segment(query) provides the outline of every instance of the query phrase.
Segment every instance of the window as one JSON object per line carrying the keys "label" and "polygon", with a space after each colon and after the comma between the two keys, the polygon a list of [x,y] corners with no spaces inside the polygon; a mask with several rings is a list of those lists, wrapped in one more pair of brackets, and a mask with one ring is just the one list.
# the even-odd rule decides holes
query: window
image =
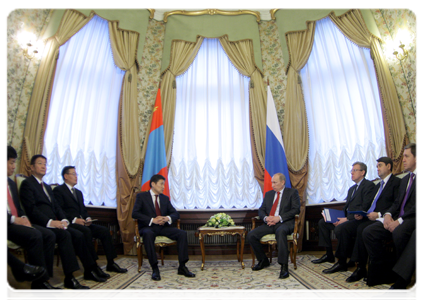
{"label": "window", "polygon": [[44,139],[43,155],[48,158],[47,173],[43,179],[48,183],[63,183],[61,174],[62,168],[67,165],[74,165],[78,174],[78,187],[84,194],[86,204],[101,205],[116,207],[116,180],[115,176],[118,108],[122,82],[125,72],[116,67],[114,63],[109,37],[108,22],[97,15],[66,43],[60,47],[59,55],[52,93],[47,124]]}
{"label": "window", "polygon": [[177,89],[174,134],[171,163],[169,171],[169,182],[172,201],[176,208],[181,209],[257,208],[261,202],[262,196],[260,187],[254,177],[250,140],[249,123],[249,78],[241,75],[231,63],[223,49],[218,39],[204,39],[196,57],[192,64],[186,72],[176,78],[177,84]]}
{"label": "window", "polygon": [[381,107],[375,71],[369,49],[358,47],[345,37],[328,17],[317,22],[313,47],[308,62],[301,71],[301,75],[309,129],[310,146],[309,153],[309,173],[307,191],[308,203],[316,203],[330,201],[334,199],[341,200],[345,199],[349,188],[352,184],[350,173],[352,162],[363,161],[368,167],[366,178],[371,180],[377,178],[376,159],[382,156],[386,156],[385,141]]}

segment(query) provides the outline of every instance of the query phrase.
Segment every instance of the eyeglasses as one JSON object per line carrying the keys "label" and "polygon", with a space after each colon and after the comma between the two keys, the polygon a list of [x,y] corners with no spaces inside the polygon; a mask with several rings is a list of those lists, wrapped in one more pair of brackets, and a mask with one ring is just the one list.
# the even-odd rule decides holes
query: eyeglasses
{"label": "eyeglasses", "polygon": [[39,165],[46,166],[46,163],[38,162],[38,163],[35,164]]}
{"label": "eyeglasses", "polygon": [[75,172],[73,173],[66,173],[69,175],[77,176],[79,175]]}
{"label": "eyeglasses", "polygon": [[354,172],[361,171],[363,170],[357,169],[353,169],[349,172]]}

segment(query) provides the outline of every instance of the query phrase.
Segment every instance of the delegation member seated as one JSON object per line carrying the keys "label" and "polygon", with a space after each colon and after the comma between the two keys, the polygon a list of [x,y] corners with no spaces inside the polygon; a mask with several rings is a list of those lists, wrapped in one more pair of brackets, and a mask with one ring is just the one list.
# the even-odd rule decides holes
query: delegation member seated
{"label": "delegation member seated", "polygon": [[[72,223],[69,226],[83,233],[88,249],[92,257],[97,261],[98,257],[92,242],[93,237],[101,240],[107,260],[107,265],[106,270],[110,272],[124,273],[128,270],[121,268],[113,261],[117,256],[116,251],[111,238],[110,231],[106,227],[94,224],[85,207],[83,194],[80,190],[75,188],[78,181],[76,170],[74,166],[65,166],[62,171],[62,175],[64,182],[63,184],[56,187],[53,191],[55,198],[65,214],[67,219]],[[107,279],[110,275],[102,271],[101,267],[97,267],[97,272]]]}
{"label": "delegation member seated", "polygon": [[[7,199],[8,203],[7,208],[7,239],[22,247],[27,251],[28,261],[30,265],[42,267],[45,270],[46,276],[40,276],[32,280],[31,289],[54,289],[47,280],[53,276],[53,266],[55,243],[56,239],[54,233],[47,229],[38,225],[32,224],[22,209],[19,201],[16,183],[8,177],[13,175],[16,165],[17,151],[12,147],[8,145],[7,154]],[[15,275],[18,281],[19,275]],[[14,261],[13,256],[10,261]],[[12,266],[12,271],[15,269]]]}
{"label": "delegation member seated", "polygon": [[185,264],[189,261],[188,254],[188,250],[187,233],[170,225],[179,218],[179,214],[172,205],[168,196],[162,194],[165,187],[165,178],[159,174],[151,176],[150,183],[150,191],[139,193],[136,198],[132,214],[132,218],[137,219],[138,223],[140,236],[142,236],[144,245],[152,271],[152,279],[157,281],[161,279],[154,243],[156,236],[164,236],[177,241],[178,255],[179,264],[178,271],[178,275],[183,275],[186,277],[195,277],[195,274],[189,271]]}
{"label": "delegation member seated", "polygon": [[[338,245],[335,255],[339,260],[330,268],[322,271],[328,274],[343,271],[347,271],[348,267],[347,263],[347,259],[351,254],[354,244],[350,236],[355,236],[358,226],[365,221],[362,215],[348,213],[348,211],[366,211],[370,206],[372,199],[372,194],[375,187],[374,183],[366,179],[367,167],[363,162],[356,162],[352,164],[351,174],[351,178],[355,183],[348,191],[346,201],[343,210],[345,218],[338,218],[338,222],[332,223],[327,223],[323,218],[318,222],[319,232],[319,246],[325,247],[327,253],[319,259],[313,260],[312,263],[319,264],[325,262],[335,262],[332,248],[331,235],[333,229],[338,240]],[[346,231],[350,233],[349,235],[343,234]]]}
{"label": "delegation member seated", "polygon": [[71,289],[89,289],[89,287],[80,284],[72,273],[79,270],[79,266],[76,255],[79,257],[84,267],[84,279],[100,282],[107,280],[98,273],[98,267],[95,260],[87,249],[89,249],[81,232],[69,226],[70,223],[61,209],[55,198],[50,186],[42,181],[47,169],[46,166],[47,159],[42,155],[34,155],[31,159],[30,164],[32,175],[23,181],[20,188],[20,192],[21,202],[24,207],[27,214],[32,222],[50,230],[55,234],[63,269],[65,275],[64,286]]}
{"label": "delegation member seated", "polygon": [[297,190],[292,188],[285,188],[286,179],[284,174],[277,173],[272,176],[272,191],[268,191],[265,195],[261,206],[258,212],[260,218],[266,223],[247,233],[247,240],[250,244],[258,261],[257,265],[252,268],[253,271],[258,271],[270,265],[270,264],[262,245],[259,239],[268,234],[275,234],[278,250],[278,262],[281,266],[279,278],[282,279],[289,277],[288,264],[288,245],[287,236],[291,234],[294,230],[295,219],[295,215],[300,213],[300,198]]}
{"label": "delegation member seated", "polygon": [[[381,180],[375,187],[372,197],[372,203],[368,211],[364,222],[358,226],[355,236],[355,240],[353,252],[351,256],[351,261],[358,263],[357,267],[351,276],[346,279],[347,282],[355,282],[363,278],[367,278],[367,271],[366,267],[368,259],[368,254],[363,241],[362,236],[363,231],[366,227],[371,225],[378,221],[392,204],[396,198],[401,180],[392,174],[393,160],[388,157],[382,157],[377,160],[377,171]],[[351,233],[347,231],[339,233],[350,238],[352,237]]]}
{"label": "delegation member seated", "polygon": [[[392,268],[395,263],[389,256],[385,248],[386,242],[393,240],[395,249],[396,259],[400,258],[412,235],[416,228],[416,143],[411,143],[404,147],[403,160],[403,164],[404,170],[410,173],[401,179],[398,195],[392,205],[383,216],[383,222],[377,222],[365,228],[362,235],[365,246],[369,255],[369,263],[367,283],[370,286],[386,283],[390,283],[395,281],[395,275]],[[409,257],[410,261],[416,257]]]}
{"label": "delegation member seated", "polygon": [[415,272],[416,268],[416,231],[414,230],[407,244],[402,253],[399,257],[393,269],[393,270],[397,276],[395,283],[389,289],[405,289],[410,284],[412,276]]}

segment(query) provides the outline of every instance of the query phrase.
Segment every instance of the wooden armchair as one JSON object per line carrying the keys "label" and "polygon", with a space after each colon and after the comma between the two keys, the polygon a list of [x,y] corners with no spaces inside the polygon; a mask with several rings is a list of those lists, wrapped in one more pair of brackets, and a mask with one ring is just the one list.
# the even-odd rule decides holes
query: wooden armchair
{"label": "wooden armchair", "polygon": [[[298,242],[299,234],[300,223],[299,219],[299,215],[295,215],[295,225],[293,233],[291,235],[287,236],[288,244],[290,248],[290,257],[291,261],[294,265],[294,269],[297,269],[296,260]],[[269,234],[264,236],[260,239],[261,244],[265,244],[268,245],[268,256],[270,256],[270,262],[272,262],[272,251],[276,250],[277,242],[274,234]],[[259,216],[257,216],[252,218],[252,228],[251,230],[255,229],[256,225],[256,220],[260,220]],[[255,264],[255,254],[251,248],[252,258],[252,268]]]}
{"label": "wooden armchair", "polygon": [[[140,236],[138,228],[138,220],[134,218],[135,226],[135,234],[134,239],[136,244],[138,261],[138,272],[140,272],[142,267],[143,259],[142,249],[143,243],[143,238]],[[156,236],[155,242],[155,246],[159,248],[160,250],[161,263],[164,265],[164,247],[172,246],[177,244],[177,241],[175,240],[170,239],[164,236]],[[179,230],[180,228],[180,220],[179,218],[176,222],[176,225]]]}

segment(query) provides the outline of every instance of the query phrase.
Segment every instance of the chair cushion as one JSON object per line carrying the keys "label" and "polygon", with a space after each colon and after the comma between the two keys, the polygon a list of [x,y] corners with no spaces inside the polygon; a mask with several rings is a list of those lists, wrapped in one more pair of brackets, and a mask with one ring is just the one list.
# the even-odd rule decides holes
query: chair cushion
{"label": "chair cushion", "polygon": [[[175,242],[177,241],[168,238],[164,236],[156,236],[155,243],[156,244],[160,243],[165,244],[177,243]],[[143,238],[141,235],[140,239],[140,243],[143,243]]]}
{"label": "chair cushion", "polygon": [[[276,240],[275,235],[276,234],[270,234],[263,236],[260,240],[260,242],[265,242],[274,241]],[[288,241],[293,240],[293,234],[289,235],[288,234],[287,239]]]}
{"label": "chair cushion", "polygon": [[7,240],[7,247],[14,250],[21,248],[22,247],[9,240]]}

